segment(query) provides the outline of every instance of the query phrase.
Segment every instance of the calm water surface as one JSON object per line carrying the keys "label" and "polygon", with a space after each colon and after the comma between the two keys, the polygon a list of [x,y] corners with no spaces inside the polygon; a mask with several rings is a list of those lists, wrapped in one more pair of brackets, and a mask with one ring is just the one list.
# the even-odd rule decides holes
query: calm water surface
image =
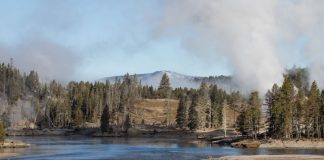
{"label": "calm water surface", "polygon": [[214,157],[218,157],[226,155],[244,155],[267,154],[303,154],[324,155],[324,150],[320,149],[241,149],[226,147],[220,147],[216,145],[212,145],[207,143],[192,143],[181,140],[173,139],[160,139],[138,138],[102,138],[80,137],[9,137],[12,139],[18,139],[28,143],[33,144],[33,146],[29,148],[19,149],[6,149],[1,152],[12,152],[21,153],[21,156],[10,159],[20,159],[41,160],[45,159],[49,160],[90,159],[135,159],[139,160],[154,159],[158,160],[171,159],[184,159],[188,160],[193,159],[206,159],[210,156]]}

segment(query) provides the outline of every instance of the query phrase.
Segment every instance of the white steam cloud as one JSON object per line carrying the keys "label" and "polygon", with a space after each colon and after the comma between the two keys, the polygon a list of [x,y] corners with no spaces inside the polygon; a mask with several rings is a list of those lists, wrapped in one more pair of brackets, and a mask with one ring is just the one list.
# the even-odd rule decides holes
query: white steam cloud
{"label": "white steam cloud", "polygon": [[[132,27],[127,27],[115,36],[103,33],[103,44],[104,48],[110,45],[126,51],[128,56],[133,54],[132,47],[144,51],[149,43],[145,43],[164,36],[174,38],[180,38],[183,46],[188,52],[193,53],[197,57],[203,57],[207,60],[217,63],[217,59],[226,60],[228,66],[233,73],[234,79],[243,91],[258,90],[263,93],[275,83],[280,83],[286,67],[293,63],[305,65],[310,70],[310,80],[316,80],[321,88],[324,89],[324,1],[319,0],[192,0],[157,0],[148,2],[148,1],[121,3],[112,2],[105,4],[100,1],[92,2],[90,6],[84,2],[75,1],[41,2],[33,7],[30,12],[19,12],[23,18],[16,26],[21,26],[17,32],[25,34],[16,36],[22,43],[8,45],[0,43],[0,57],[2,61],[9,61],[10,57],[14,58],[15,65],[26,71],[33,69],[37,70],[44,79],[57,79],[65,81],[75,78],[77,68],[82,68],[81,64],[88,55],[82,52],[83,47],[79,48],[81,44],[88,48],[99,48],[93,54],[101,58],[99,52],[107,54],[118,54],[95,46],[87,35],[96,35],[96,27],[108,25],[107,29],[115,29],[103,22],[107,20],[118,24],[120,18]],[[294,58],[288,58],[295,56],[290,51],[282,48],[292,48],[297,49],[304,59],[298,61]],[[116,11],[129,14],[112,14],[103,11],[112,9],[108,7],[113,7]],[[79,35],[86,40],[72,42]],[[122,45],[126,42],[130,42],[138,45]],[[88,21],[94,17],[98,18],[98,21]],[[91,6],[96,9],[90,14]],[[82,56],[77,56],[76,52],[80,52]],[[22,37],[37,37],[35,38],[20,38]],[[109,36],[115,37],[110,41]],[[89,23],[95,23],[89,27]],[[297,44],[296,40],[302,42]]]}
{"label": "white steam cloud", "polygon": [[288,32],[293,39],[299,36],[303,36],[306,42],[304,46],[304,54],[309,64],[310,76],[310,80],[316,80],[321,88],[324,89],[324,30],[323,32],[324,24],[324,1],[316,0],[307,0],[303,1],[296,1],[298,2],[293,1],[284,5],[283,12],[283,17],[287,24],[290,29]]}
{"label": "white steam cloud", "polygon": [[28,74],[32,70],[37,71],[40,77],[43,82],[48,82],[52,80],[58,80],[64,83],[74,79],[77,68],[79,65],[81,60],[80,57],[68,48],[58,44],[42,38],[31,38],[27,39],[24,39],[23,43],[18,44],[14,46],[0,46],[0,56],[3,61],[9,63],[11,58],[13,59],[14,66],[20,69]]}
{"label": "white steam cloud", "polygon": [[280,52],[281,43],[290,44],[297,38],[305,39],[306,43],[302,46],[304,55],[307,59],[310,70],[311,78],[318,81],[324,88],[324,61],[323,57],[324,45],[322,28],[324,28],[324,1],[313,0],[303,1],[293,1],[267,0],[257,1],[235,0],[178,0],[176,1],[166,1],[164,11],[162,17],[161,24],[158,31],[164,33],[179,33],[183,35],[182,39],[184,45],[188,50],[203,56],[205,53],[197,52],[203,48],[208,48],[212,49],[208,56],[220,57],[226,57],[229,62],[229,66],[233,68],[233,76],[243,91],[258,90],[263,93],[275,83],[280,83],[282,80],[282,75],[289,59],[283,59],[282,54],[290,54]]}

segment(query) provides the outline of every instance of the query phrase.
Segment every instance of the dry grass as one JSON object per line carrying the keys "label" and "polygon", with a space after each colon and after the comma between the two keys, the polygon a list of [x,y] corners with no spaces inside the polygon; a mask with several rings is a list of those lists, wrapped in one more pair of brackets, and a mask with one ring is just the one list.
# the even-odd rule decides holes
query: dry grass
{"label": "dry grass", "polygon": [[168,107],[170,110],[170,123],[175,124],[177,108],[179,103],[178,100],[166,99],[145,99],[141,100],[138,100],[134,108],[131,112],[131,117],[134,118],[136,124],[141,124],[143,119],[146,125],[161,124],[163,124],[166,120],[168,116]]}
{"label": "dry grass", "polygon": [[[168,116],[167,115],[168,103],[171,112],[170,117],[170,123],[175,125],[176,121],[176,114],[179,101],[178,100],[168,99],[144,99],[142,100],[138,100],[135,105],[134,109],[131,110],[131,116],[134,120],[136,124],[141,124],[143,119],[146,125],[151,125],[156,124],[154,125],[162,124],[165,122]],[[235,123],[236,119],[239,114],[239,112],[232,109],[228,107],[225,108],[227,118],[226,119],[228,128],[233,127]]]}
{"label": "dry grass", "polygon": [[0,158],[6,158],[18,156],[21,154],[15,153],[0,153]]}

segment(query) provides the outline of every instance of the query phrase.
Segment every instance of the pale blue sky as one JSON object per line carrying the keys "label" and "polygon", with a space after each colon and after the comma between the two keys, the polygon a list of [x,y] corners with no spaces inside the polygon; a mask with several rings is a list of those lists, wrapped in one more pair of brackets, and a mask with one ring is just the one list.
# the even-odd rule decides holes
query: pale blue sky
{"label": "pale blue sky", "polygon": [[[56,47],[64,48],[57,50],[64,52],[56,56],[61,56],[65,54],[70,54],[69,56],[56,59],[55,65],[62,65],[73,68],[63,75],[58,75],[58,79],[67,76],[71,76],[66,79],[87,80],[92,80],[107,76],[120,75],[127,72],[132,73],[142,73],[151,72],[159,70],[170,70],[185,74],[192,75],[206,76],[211,75],[228,75],[232,74],[232,69],[227,60],[226,53],[218,54],[215,56],[209,56],[209,54],[198,53],[206,50],[188,50],[185,46],[183,39],[192,36],[183,36],[184,33],[190,35],[190,26],[169,33],[160,30],[161,18],[166,3],[171,1],[149,0],[143,0],[139,1],[135,0],[76,0],[72,1],[66,0],[0,0],[0,51],[4,58],[0,61],[8,61],[9,57],[13,57],[24,65],[16,65],[28,69],[41,70],[41,65],[31,65],[34,61],[27,61],[18,59],[21,57],[28,58],[28,54],[33,54],[33,52],[45,52],[41,54],[45,60],[51,60],[46,58],[47,54],[53,54],[53,52],[46,52]],[[283,52],[291,52],[287,55],[283,54],[284,65],[289,67],[295,64],[305,66],[303,58],[300,54],[304,41],[302,37],[291,44],[279,48]],[[197,41],[206,42],[209,40],[198,37]],[[44,41],[50,47],[46,48],[42,48]],[[213,50],[208,52],[221,52],[221,50]],[[25,45],[30,45],[29,41],[32,42],[32,48]],[[40,74],[46,74],[46,70],[42,73]],[[26,52],[24,48],[29,48]],[[178,32],[183,29],[184,31]]]}

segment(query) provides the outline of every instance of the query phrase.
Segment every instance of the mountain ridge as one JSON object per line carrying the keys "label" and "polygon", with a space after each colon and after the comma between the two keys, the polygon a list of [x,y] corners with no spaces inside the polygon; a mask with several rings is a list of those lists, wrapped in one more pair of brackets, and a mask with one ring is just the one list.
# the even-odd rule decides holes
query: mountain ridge
{"label": "mountain ridge", "polygon": [[[204,81],[208,83],[209,84],[216,84],[221,88],[225,90],[230,91],[235,90],[236,86],[231,76],[226,76],[222,75],[218,76],[210,76],[206,77],[202,76],[197,76],[187,75],[168,70],[162,70],[160,71],[156,71],[151,73],[135,74],[137,78],[141,83],[143,85],[154,86],[152,87],[157,88],[159,85],[162,75],[166,73],[170,79],[171,87],[176,88],[182,87],[183,89],[184,87],[191,88],[199,88],[201,82]],[[120,75],[121,76],[113,76],[101,78],[99,81],[104,81],[108,80],[109,82],[113,83],[118,79],[123,80],[124,76]]]}

